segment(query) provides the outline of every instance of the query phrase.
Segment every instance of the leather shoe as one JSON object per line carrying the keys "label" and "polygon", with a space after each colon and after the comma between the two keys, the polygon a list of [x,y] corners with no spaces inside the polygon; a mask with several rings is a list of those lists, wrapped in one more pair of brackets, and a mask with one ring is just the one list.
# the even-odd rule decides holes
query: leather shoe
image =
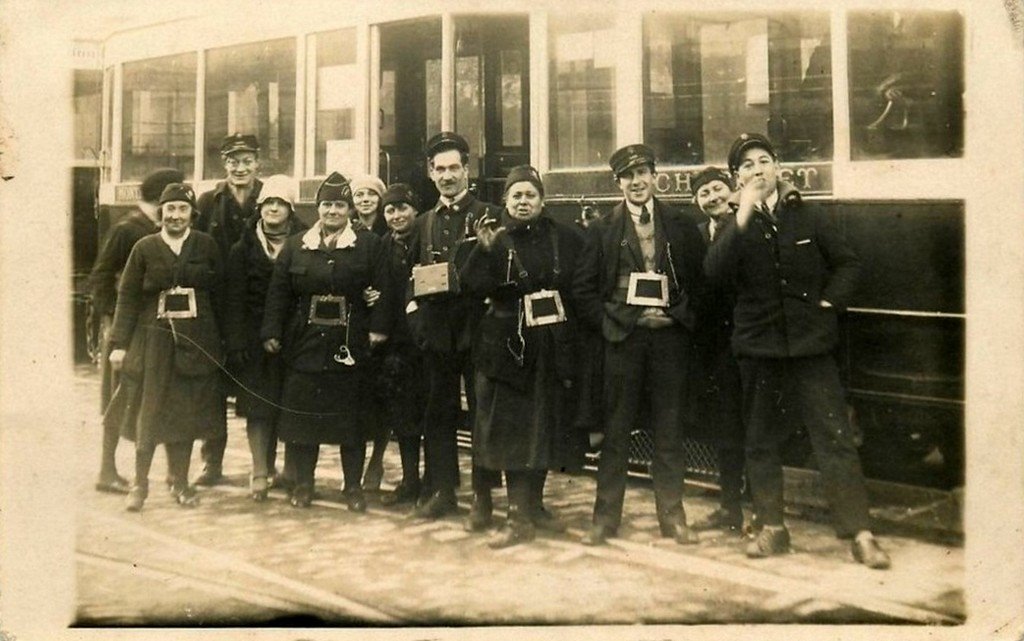
{"label": "leather shoe", "polygon": [[597,546],[605,544],[607,539],[614,536],[616,532],[615,529],[605,525],[595,524],[585,533],[581,539],[581,544],[589,546]]}
{"label": "leather shoe", "polygon": [[492,524],[493,508],[492,495],[488,492],[482,492],[474,493],[474,499],[468,516],[464,524],[464,529],[469,532],[478,532],[486,529]]}
{"label": "leather shoe", "polygon": [[363,491],[359,489],[344,492],[345,500],[349,511],[361,513],[366,512],[367,508],[366,500]]}
{"label": "leather shoe", "polygon": [[250,497],[253,501],[260,502],[267,500],[269,489],[269,484],[268,477],[264,476],[252,476],[250,479]]}
{"label": "leather shoe", "polygon": [[746,555],[750,558],[765,558],[769,556],[783,554],[789,551],[790,547],[790,536],[788,530],[784,527],[778,527],[764,526],[758,534],[748,545],[746,549]]}
{"label": "leather shoe", "polygon": [[565,533],[568,527],[565,522],[560,519],[542,505],[534,513],[531,520],[536,529],[549,532],[558,533]]}
{"label": "leather shoe", "polygon": [[685,523],[679,522],[665,523],[660,524],[661,536],[668,538],[673,538],[679,545],[691,545],[699,543],[699,538],[697,534],[688,527]]}
{"label": "leather shoe", "polygon": [[417,518],[436,519],[457,511],[457,502],[453,492],[449,491],[439,491],[433,493],[427,500],[415,509],[414,514]]}
{"label": "leather shoe", "polygon": [[526,543],[535,539],[535,530],[534,526],[531,522],[517,519],[515,520],[510,519],[504,529],[497,533],[495,537],[488,541],[488,546],[492,549],[501,549],[513,546],[522,543]]}
{"label": "leather shoe", "polygon": [[309,508],[313,498],[313,489],[311,486],[302,484],[297,484],[293,487],[289,501],[292,507],[299,508]]}
{"label": "leather shoe", "polygon": [[888,569],[891,565],[891,560],[886,552],[882,550],[874,536],[857,537],[852,543],[852,553],[855,560],[872,569]]}
{"label": "leather shoe", "polygon": [[199,497],[194,488],[187,485],[172,487],[172,496],[179,506],[190,508],[198,506],[200,501]]}
{"label": "leather shoe", "polygon": [[420,485],[417,483],[408,483],[402,482],[391,491],[384,494],[380,497],[381,504],[385,506],[390,506],[405,503],[412,503],[416,502],[420,494]]}
{"label": "leather shoe", "polygon": [[95,490],[101,492],[119,494],[128,494],[130,490],[130,485],[127,479],[116,475],[113,479],[107,480],[101,480],[95,484]]}
{"label": "leather shoe", "polygon": [[219,469],[206,469],[195,481],[195,485],[206,486],[213,486],[224,482],[225,478],[221,470]]}
{"label": "leather shoe", "polygon": [[131,512],[137,512],[141,511],[148,494],[148,488],[140,485],[132,485],[129,490],[125,500],[125,510]]}
{"label": "leather shoe", "polygon": [[743,515],[742,510],[737,510],[722,508],[718,508],[706,516],[691,523],[689,527],[695,531],[712,530],[724,530],[734,534],[742,534],[743,530]]}

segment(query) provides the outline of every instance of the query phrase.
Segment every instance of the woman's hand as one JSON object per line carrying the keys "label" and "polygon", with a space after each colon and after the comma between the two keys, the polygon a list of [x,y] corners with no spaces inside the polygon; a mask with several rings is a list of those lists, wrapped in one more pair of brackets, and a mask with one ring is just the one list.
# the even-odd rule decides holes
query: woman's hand
{"label": "woman's hand", "polygon": [[490,251],[496,242],[500,234],[506,231],[504,227],[501,227],[499,221],[493,218],[482,217],[474,223],[474,230],[479,246],[485,251]]}
{"label": "woman's hand", "polygon": [[368,307],[373,307],[380,297],[381,293],[380,291],[368,286],[363,290],[362,294],[364,301]]}
{"label": "woman's hand", "polygon": [[387,335],[375,332],[370,332],[369,337],[370,347],[373,348],[383,343],[388,339]]}
{"label": "woman's hand", "polygon": [[281,342],[276,338],[271,338],[264,341],[263,346],[265,351],[271,354],[275,354],[279,352],[281,348]]}
{"label": "woman's hand", "polygon": [[122,370],[123,362],[126,356],[126,350],[122,349],[115,349],[110,352],[108,359],[111,366],[112,370],[116,372]]}

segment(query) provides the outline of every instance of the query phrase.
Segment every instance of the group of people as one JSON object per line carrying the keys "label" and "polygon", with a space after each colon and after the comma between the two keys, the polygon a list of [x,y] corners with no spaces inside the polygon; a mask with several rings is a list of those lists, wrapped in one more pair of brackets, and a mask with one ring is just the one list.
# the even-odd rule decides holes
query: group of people
{"label": "group of people", "polygon": [[[228,179],[198,199],[175,170],[156,171],[142,183],[140,208],[113,227],[92,275],[98,311],[109,317],[108,359],[119,382],[104,385],[104,448],[98,490],[127,493],[127,510],[140,511],[147,497],[149,468],[157,444],[166,445],[171,494],[185,507],[199,500],[187,477],[193,441],[204,440],[201,486],[221,482],[228,394],[236,396],[236,411],[245,418],[252,461],[250,496],[263,501],[274,484],[286,487],[293,507],[311,505],[319,445],[340,446],[346,505],[355,512],[366,511],[364,489],[380,487],[384,451],[392,435],[399,445],[402,479],[380,502],[386,505],[410,504],[418,518],[436,519],[455,512],[459,473],[456,436],[464,390],[472,433],[472,505],[464,527],[478,533],[492,526],[493,490],[506,483],[509,519],[488,544],[498,549],[532,540],[538,530],[565,532],[566,524],[542,503],[548,471],[578,469],[587,446],[600,448],[593,522],[581,542],[596,546],[615,536],[621,523],[631,430],[644,425],[653,435],[652,471],[656,514],[662,536],[692,545],[703,528],[744,533],[741,491],[746,477],[757,522],[745,553],[756,558],[788,552],[780,448],[799,424],[809,432],[839,535],[852,538],[853,558],[871,568],[888,568],[890,560],[870,532],[865,484],[835,362],[836,317],[852,296],[859,262],[828,219],[779,176],[779,159],[771,142],[761,134],[742,134],[728,152],[728,169],[708,167],[690,180],[700,217],[685,214],[655,197],[656,161],[651,148],[628,144],[610,156],[611,175],[624,200],[585,226],[566,225],[547,214],[542,176],[528,164],[511,169],[505,181],[502,207],[480,201],[469,189],[469,144],[455,132],[440,132],[426,146],[427,171],[440,196],[425,212],[414,189],[402,183],[385,186],[377,177],[329,175],[316,191],[317,220],[308,229],[295,214],[296,185],[286,176],[258,180],[259,148],[254,136],[232,134],[221,148]],[[699,424],[718,446],[722,505],[703,520],[688,522],[683,503],[685,435]],[[118,475],[113,457],[119,434],[136,442],[136,470],[131,483]],[[278,440],[285,442],[284,472],[274,465]]]}

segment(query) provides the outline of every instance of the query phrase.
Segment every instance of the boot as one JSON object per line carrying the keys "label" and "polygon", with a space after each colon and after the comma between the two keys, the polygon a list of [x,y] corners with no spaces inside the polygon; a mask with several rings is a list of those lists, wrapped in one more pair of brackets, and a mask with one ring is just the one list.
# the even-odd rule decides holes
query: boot
{"label": "boot", "polygon": [[478,532],[486,529],[492,524],[493,506],[491,494],[489,490],[475,493],[473,503],[468,516],[464,524],[464,529],[469,532]]}
{"label": "boot", "polygon": [[148,495],[148,484],[137,484],[132,484],[126,497],[125,509],[130,512],[140,512],[145,501]]}
{"label": "boot", "polygon": [[488,542],[488,546],[492,549],[501,549],[535,540],[535,529],[533,524],[527,519],[514,513],[510,513],[510,516],[505,528],[503,529]]}

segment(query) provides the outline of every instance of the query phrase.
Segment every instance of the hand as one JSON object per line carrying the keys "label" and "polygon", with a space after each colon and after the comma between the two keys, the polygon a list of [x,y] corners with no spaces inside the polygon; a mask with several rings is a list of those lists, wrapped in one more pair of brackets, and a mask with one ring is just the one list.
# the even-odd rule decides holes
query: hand
{"label": "hand", "polygon": [[380,297],[381,293],[379,290],[376,290],[371,287],[366,287],[362,293],[364,301],[368,307],[373,307]]}
{"label": "hand", "polygon": [[369,337],[370,347],[373,348],[383,343],[388,339],[387,335],[375,332],[370,332]]}
{"label": "hand", "polygon": [[474,230],[479,246],[485,251],[490,251],[500,235],[506,231],[499,223],[496,219],[483,217],[477,220],[474,224]]}
{"label": "hand", "polygon": [[108,359],[111,366],[112,370],[116,372],[121,370],[126,356],[126,350],[122,349],[115,349],[110,352]]}
{"label": "hand", "polygon": [[589,444],[591,449],[596,449],[603,443],[604,439],[604,434],[600,432],[589,432]]}
{"label": "hand", "polygon": [[281,348],[281,344],[279,340],[275,338],[264,340],[263,347],[265,351],[271,354],[275,354],[279,352]]}
{"label": "hand", "polygon": [[824,308],[833,308],[833,305],[828,301],[823,299],[819,301],[819,307]]}

